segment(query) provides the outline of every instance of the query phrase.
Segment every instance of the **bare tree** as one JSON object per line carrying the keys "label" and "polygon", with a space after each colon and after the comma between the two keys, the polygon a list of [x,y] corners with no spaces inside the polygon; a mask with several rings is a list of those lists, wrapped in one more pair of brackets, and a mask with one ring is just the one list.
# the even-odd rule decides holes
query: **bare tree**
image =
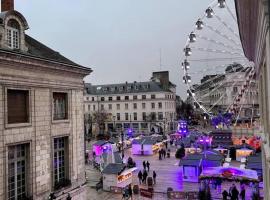
{"label": "bare tree", "polygon": [[99,129],[99,132],[104,132],[105,128],[105,123],[109,118],[109,113],[108,113],[104,110],[101,110],[93,112],[92,117],[93,115],[93,122],[97,124]]}

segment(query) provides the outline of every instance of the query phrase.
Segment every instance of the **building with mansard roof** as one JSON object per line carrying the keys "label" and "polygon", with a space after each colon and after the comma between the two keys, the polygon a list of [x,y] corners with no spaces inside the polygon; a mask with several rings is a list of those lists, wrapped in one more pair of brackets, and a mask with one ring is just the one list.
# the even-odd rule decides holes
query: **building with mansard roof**
{"label": "building with mansard roof", "polygon": [[176,87],[169,79],[169,71],[164,71],[162,72],[154,72],[150,81],[142,82],[136,82],[129,83],[129,82],[117,84],[99,85],[85,84],[85,96],[84,94],[85,115],[88,120],[86,120],[87,132],[93,130],[94,132],[99,131],[95,125],[95,123],[91,117],[95,113],[101,111],[105,111],[109,116],[104,125],[104,130],[109,131],[113,131],[125,129],[126,130],[131,129],[136,132],[144,132],[148,133],[151,131],[160,132],[164,130],[168,131],[174,129],[174,123],[176,119]]}
{"label": "building with mansard roof", "polygon": [[22,14],[14,10],[14,0],[2,0],[0,19],[0,142],[0,199],[10,200],[29,199],[41,200],[48,199],[52,191],[56,197],[63,200],[69,192],[73,198],[85,199],[85,180],[83,120],[83,78],[93,70],[75,63],[25,33],[29,28],[27,21]]}

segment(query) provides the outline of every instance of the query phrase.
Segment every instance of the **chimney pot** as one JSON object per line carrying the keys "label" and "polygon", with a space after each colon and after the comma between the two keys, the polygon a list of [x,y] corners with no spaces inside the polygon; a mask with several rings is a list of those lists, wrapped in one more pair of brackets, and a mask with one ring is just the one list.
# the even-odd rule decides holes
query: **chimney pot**
{"label": "chimney pot", "polygon": [[10,11],[10,10],[14,10],[14,0],[1,0],[1,12]]}

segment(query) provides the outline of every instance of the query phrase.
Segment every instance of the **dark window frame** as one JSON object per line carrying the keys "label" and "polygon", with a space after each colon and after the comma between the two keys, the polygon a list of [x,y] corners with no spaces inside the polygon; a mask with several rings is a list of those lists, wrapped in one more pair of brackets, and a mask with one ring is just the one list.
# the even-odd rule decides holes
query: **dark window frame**
{"label": "dark window frame", "polygon": [[[54,122],[61,121],[65,121],[69,120],[69,93],[66,91],[53,91],[52,94],[52,109],[53,107],[52,114],[52,118]],[[58,115],[62,115],[63,116],[60,116],[56,117],[55,112],[56,111],[55,104],[55,96],[57,95],[63,95],[65,96],[65,100],[66,102],[64,106],[65,107],[65,111],[64,114],[62,113],[58,113]]]}
{"label": "dark window frame", "polygon": [[[6,102],[5,107],[6,111],[5,109],[6,118],[5,116],[6,123],[6,127],[9,128],[9,127],[29,125],[31,124],[31,93],[30,89],[20,88],[13,88],[9,87],[5,89],[6,96],[5,94],[5,102]],[[25,101],[25,108],[23,109],[25,113],[23,114],[22,118],[26,117],[25,118],[20,120],[18,119],[14,120],[16,119],[11,120],[10,118],[10,114],[12,116],[16,113],[16,117],[18,117],[18,110],[16,111],[14,109],[14,105],[15,105],[19,104],[17,103],[13,100],[10,100],[11,96],[9,95],[15,95],[15,93],[14,91],[17,91],[19,93],[24,93],[26,94]],[[11,94],[13,90],[14,93],[12,94]],[[19,98],[20,97],[18,96],[15,98]],[[21,102],[20,99],[19,100],[19,102]],[[11,104],[13,105],[9,105],[9,103]],[[9,111],[10,112],[12,113],[9,114]]]}

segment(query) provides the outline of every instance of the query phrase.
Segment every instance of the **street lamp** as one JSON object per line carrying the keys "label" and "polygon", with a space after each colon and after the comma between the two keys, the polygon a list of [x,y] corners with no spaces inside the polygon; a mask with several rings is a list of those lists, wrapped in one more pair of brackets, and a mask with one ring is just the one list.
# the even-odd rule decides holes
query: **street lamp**
{"label": "street lamp", "polygon": [[115,124],[116,116],[113,116],[113,123],[114,121],[113,128],[114,133],[116,130]]}
{"label": "street lamp", "polygon": [[122,128],[121,135],[121,141],[122,145],[121,143],[122,149],[122,161],[123,163],[124,155],[124,132]]}
{"label": "street lamp", "polygon": [[130,127],[129,125],[130,129],[132,128],[131,125],[131,113],[130,115]]}

